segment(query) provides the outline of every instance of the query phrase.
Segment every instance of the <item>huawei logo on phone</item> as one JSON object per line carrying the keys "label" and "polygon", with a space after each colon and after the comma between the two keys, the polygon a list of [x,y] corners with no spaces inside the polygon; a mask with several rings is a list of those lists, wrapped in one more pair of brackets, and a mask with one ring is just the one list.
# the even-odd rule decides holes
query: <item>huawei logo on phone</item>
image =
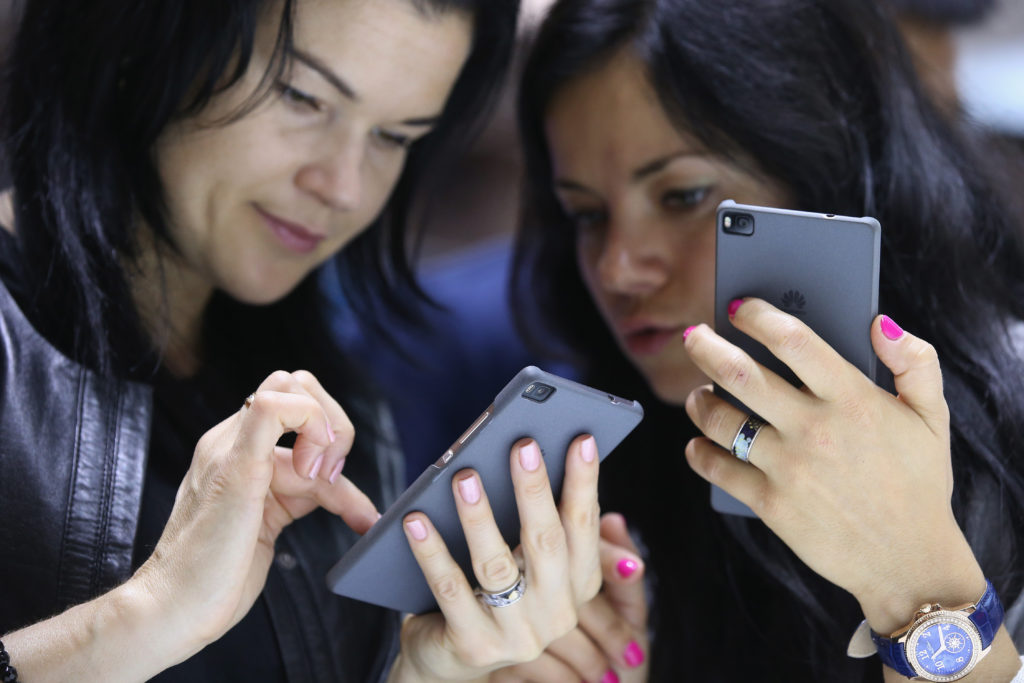
{"label": "huawei logo on phone", "polygon": [[802,315],[805,313],[804,309],[806,306],[806,300],[803,294],[797,290],[788,290],[782,295],[781,302],[781,307],[784,311],[793,315]]}

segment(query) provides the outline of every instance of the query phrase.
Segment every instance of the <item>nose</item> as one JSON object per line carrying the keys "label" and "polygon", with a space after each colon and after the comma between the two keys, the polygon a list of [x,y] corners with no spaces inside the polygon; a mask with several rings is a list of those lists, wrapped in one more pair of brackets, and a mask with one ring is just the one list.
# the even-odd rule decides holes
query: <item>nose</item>
{"label": "nose", "polygon": [[655,291],[664,285],[670,277],[670,246],[658,238],[655,230],[644,229],[636,225],[628,226],[612,223],[607,228],[605,239],[598,257],[597,272],[602,286],[610,293],[630,295],[644,295]]}
{"label": "nose", "polygon": [[350,211],[358,207],[362,201],[365,146],[351,137],[347,137],[319,151],[317,158],[302,166],[296,176],[296,184],[303,190],[316,197],[319,201],[335,210]]}

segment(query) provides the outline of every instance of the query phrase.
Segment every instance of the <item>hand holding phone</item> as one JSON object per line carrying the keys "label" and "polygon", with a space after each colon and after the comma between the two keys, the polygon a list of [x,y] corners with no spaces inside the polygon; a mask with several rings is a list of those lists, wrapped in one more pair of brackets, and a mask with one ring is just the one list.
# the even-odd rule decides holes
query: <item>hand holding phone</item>
{"label": "hand holding phone", "polygon": [[599,457],[603,459],[643,418],[641,405],[531,367],[519,372],[454,444],[410,486],[361,540],[328,572],[327,583],[335,593],[406,612],[421,613],[437,609],[437,602],[407,542],[403,521],[411,512],[422,512],[443,539],[450,554],[470,582],[475,580],[472,561],[455,499],[459,482],[452,479],[469,468],[476,472],[503,539],[511,549],[518,545],[521,520],[510,470],[509,451],[526,437],[538,444],[555,501],[560,498],[567,451],[577,437],[587,434],[594,436]]}
{"label": "hand holding phone", "polygon": [[[799,387],[795,374],[764,347],[735,328],[729,320],[729,302],[746,297],[758,297],[805,322],[819,337],[874,381],[877,359],[870,342],[870,327],[877,314],[881,228],[877,220],[738,204],[728,199],[718,206],[716,232],[715,330],[723,338],[747,352],[757,362]],[[717,487],[712,487],[712,507],[720,512],[754,517],[749,508]],[[716,385],[715,392],[746,413],[754,412]]]}

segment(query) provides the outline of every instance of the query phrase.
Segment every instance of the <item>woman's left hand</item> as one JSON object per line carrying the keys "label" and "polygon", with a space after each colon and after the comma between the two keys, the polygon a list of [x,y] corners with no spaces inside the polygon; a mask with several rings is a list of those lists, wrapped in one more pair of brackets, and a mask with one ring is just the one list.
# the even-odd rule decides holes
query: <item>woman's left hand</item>
{"label": "woman's left hand", "polygon": [[897,396],[884,392],[801,322],[758,299],[746,299],[734,314],[733,325],[764,345],[806,385],[797,389],[703,325],[690,330],[685,343],[690,356],[706,375],[767,421],[750,449],[749,462],[738,460],[729,450],[746,416],[704,386],[691,393],[685,405],[689,416],[707,436],[688,443],[685,454],[694,471],[745,503],[813,570],[856,596],[874,630],[884,632],[903,626],[919,605],[945,595],[973,603],[984,590],[984,577],[951,510],[952,479],[948,413],[937,356],[933,346],[903,331],[883,315],[872,323],[871,338],[878,357],[894,373]]}
{"label": "woman's left hand", "polygon": [[[467,576],[451,556],[443,539],[423,512],[409,513],[403,523],[410,546],[441,611],[413,617],[404,622],[401,636],[402,650],[390,676],[393,682],[485,680],[489,672],[511,664],[535,660],[550,644],[576,628],[578,608],[592,599],[601,587],[597,487],[599,464],[596,441],[590,436],[579,436],[568,447],[561,498],[556,504],[538,443],[526,437],[512,446],[509,463],[521,530],[521,545],[514,554],[500,533],[479,475],[471,469],[460,470],[452,479],[452,492],[469,550],[474,576]],[[496,593],[516,582],[525,576],[525,589],[507,605],[489,606],[475,594],[473,583]]]}

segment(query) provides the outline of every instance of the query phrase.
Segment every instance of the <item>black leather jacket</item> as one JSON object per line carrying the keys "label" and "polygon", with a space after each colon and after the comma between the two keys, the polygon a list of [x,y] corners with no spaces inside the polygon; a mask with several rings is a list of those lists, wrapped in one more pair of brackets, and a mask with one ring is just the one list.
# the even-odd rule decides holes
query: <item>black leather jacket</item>
{"label": "black leather jacket", "polygon": [[[33,329],[4,285],[0,282],[0,634],[53,615],[106,591],[129,578],[146,463],[152,407],[152,390],[145,385],[101,377],[63,356]],[[323,576],[355,539],[355,534],[327,514],[313,514],[288,527],[280,538],[264,594],[289,681],[345,681],[364,683],[382,678],[397,649],[398,614],[329,594]],[[366,492],[377,501],[390,502],[398,492],[401,464],[396,451],[382,449],[377,460],[377,489]]]}

